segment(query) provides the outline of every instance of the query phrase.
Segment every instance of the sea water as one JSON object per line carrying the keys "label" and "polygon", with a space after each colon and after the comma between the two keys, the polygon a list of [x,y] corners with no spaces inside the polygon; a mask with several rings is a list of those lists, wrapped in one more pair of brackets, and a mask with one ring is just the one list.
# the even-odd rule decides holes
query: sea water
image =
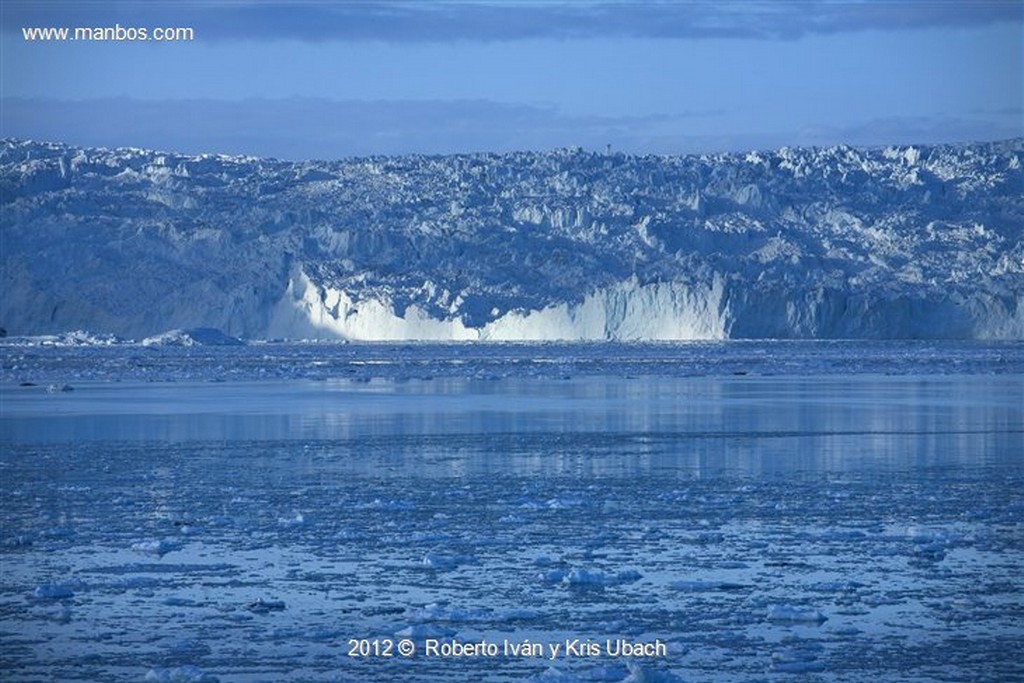
{"label": "sea water", "polygon": [[810,680],[1003,681],[1024,678],[1018,653],[1024,640],[1024,348],[1019,344],[915,343],[748,343],[609,345],[418,345],[254,344],[244,347],[146,348],[131,344],[97,347],[10,340],[4,345],[0,391],[0,672],[11,681],[701,681]]}

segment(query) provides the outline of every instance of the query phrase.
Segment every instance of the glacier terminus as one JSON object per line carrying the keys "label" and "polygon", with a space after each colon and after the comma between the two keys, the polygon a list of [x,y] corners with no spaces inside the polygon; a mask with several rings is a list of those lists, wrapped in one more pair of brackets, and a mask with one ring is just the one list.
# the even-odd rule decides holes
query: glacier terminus
{"label": "glacier terminus", "polygon": [[659,340],[762,338],[901,338],[1024,339],[1024,139],[991,143],[875,148],[832,147],[692,156],[640,156],[569,148],[548,152],[381,157],[299,162],[252,157],[192,156],[135,149],[85,149],[57,143],[6,139],[0,148],[4,292],[0,324],[11,335],[36,335],[82,329],[140,339],[177,328],[211,328],[242,338],[386,340]]}

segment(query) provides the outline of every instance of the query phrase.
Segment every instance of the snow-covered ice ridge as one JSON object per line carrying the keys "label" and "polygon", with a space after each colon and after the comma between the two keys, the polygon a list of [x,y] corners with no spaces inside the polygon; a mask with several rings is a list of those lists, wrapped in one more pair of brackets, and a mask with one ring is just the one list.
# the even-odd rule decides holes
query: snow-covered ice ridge
{"label": "snow-covered ice ridge", "polygon": [[840,147],[694,156],[638,156],[567,149],[554,152],[384,157],[299,163],[251,157],[190,156],[133,149],[84,149],[53,143],[4,140],[0,149],[4,296],[0,298],[0,325],[11,334],[42,334],[80,328],[141,339],[173,328],[210,327],[245,338],[451,339],[522,340],[793,338],[1024,338],[1024,138],[996,143],[863,149]]}

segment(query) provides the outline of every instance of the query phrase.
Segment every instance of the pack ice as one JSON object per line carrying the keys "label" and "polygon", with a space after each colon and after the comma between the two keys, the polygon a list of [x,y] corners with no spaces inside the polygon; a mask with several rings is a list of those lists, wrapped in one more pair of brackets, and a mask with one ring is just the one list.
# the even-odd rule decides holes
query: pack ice
{"label": "pack ice", "polygon": [[79,329],[140,339],[177,329],[211,329],[237,338],[286,338],[524,340],[790,338],[911,338],[1024,339],[1024,138],[996,143],[862,149],[840,147],[694,156],[635,156],[566,149],[542,153],[474,154],[293,162],[249,157],[191,156],[134,149],[81,149],[62,144],[7,139],[0,146],[4,296],[0,301],[0,324],[9,334],[38,335]]}

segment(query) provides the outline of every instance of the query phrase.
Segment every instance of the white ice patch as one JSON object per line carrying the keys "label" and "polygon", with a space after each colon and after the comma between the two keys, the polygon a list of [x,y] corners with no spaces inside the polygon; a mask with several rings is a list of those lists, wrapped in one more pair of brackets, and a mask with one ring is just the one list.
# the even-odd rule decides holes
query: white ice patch
{"label": "white ice patch", "polygon": [[635,582],[642,578],[641,574],[634,570],[624,570],[612,575],[601,571],[582,568],[574,568],[561,578],[561,586],[570,588],[599,587],[612,586]]}
{"label": "white ice patch", "polygon": [[803,609],[788,605],[773,605],[768,608],[766,616],[767,621],[778,623],[823,623],[828,618],[816,609]]}
{"label": "white ice patch", "polygon": [[144,346],[238,346],[245,344],[239,339],[225,334],[220,330],[212,328],[194,328],[190,329],[176,329],[143,339],[141,343]]}
{"label": "white ice patch", "polygon": [[476,562],[476,557],[472,555],[467,555],[451,554],[447,555],[434,552],[427,552],[422,560],[422,565],[427,568],[442,571],[449,571],[465,564],[472,564]]}
{"label": "white ice patch", "polygon": [[168,553],[182,549],[182,544],[176,540],[171,538],[166,538],[159,540],[153,540],[143,541],[132,544],[131,549],[143,553],[154,555],[161,557]]}
{"label": "white ice patch", "polygon": [[38,600],[57,600],[68,599],[74,597],[74,592],[69,586],[57,584],[44,584],[36,587],[31,595]]}
{"label": "white ice patch", "polygon": [[150,670],[146,675],[144,680],[148,682],[163,683],[215,683],[218,679],[217,677],[206,673],[196,666],[190,665],[185,665],[180,667],[166,668],[162,668],[158,667]]}
{"label": "white ice patch", "polygon": [[296,512],[294,516],[290,517],[278,518],[278,524],[283,527],[294,527],[303,526],[306,522],[304,515],[300,512]]}
{"label": "white ice patch", "polygon": [[453,636],[458,632],[454,629],[436,624],[414,624],[395,631],[394,635],[401,638],[414,638],[418,639],[427,638],[445,638]]}

